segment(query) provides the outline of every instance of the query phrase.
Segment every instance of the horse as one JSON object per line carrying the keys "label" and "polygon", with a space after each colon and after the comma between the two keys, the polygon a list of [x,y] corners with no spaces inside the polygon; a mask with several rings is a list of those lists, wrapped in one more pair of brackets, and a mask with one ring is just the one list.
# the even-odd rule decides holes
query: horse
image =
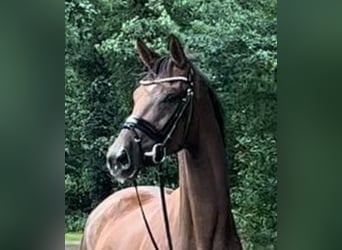
{"label": "horse", "polygon": [[[113,144],[109,147],[107,155],[107,165],[111,174],[120,182],[134,180],[142,168],[158,165],[168,155],[177,154],[179,177],[179,186],[176,190],[164,189],[172,247],[177,250],[238,250],[242,248],[231,210],[229,183],[227,176],[227,164],[225,153],[224,126],[219,102],[207,79],[186,55],[179,39],[171,34],[168,41],[169,55],[162,57],[146,45],[141,39],[136,39],[137,54],[148,71],[133,93],[133,111],[124,123],[123,127]],[[92,211],[87,220],[81,244],[81,250],[102,250],[106,249],[121,250],[169,249],[161,206],[159,188],[152,186],[138,186],[140,201],[152,234],[158,247],[154,246],[143,219],[135,189],[131,187],[116,192],[107,198]]]}

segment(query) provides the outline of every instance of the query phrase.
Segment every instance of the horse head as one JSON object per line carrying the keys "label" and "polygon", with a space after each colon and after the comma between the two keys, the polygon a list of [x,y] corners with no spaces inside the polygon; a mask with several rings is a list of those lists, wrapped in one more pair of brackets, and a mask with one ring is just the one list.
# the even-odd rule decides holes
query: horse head
{"label": "horse head", "polygon": [[194,72],[190,62],[184,52],[182,45],[176,37],[171,35],[169,39],[169,47],[170,55],[166,57],[162,57],[150,49],[139,39],[137,41],[137,49],[139,57],[147,69],[145,77],[139,81],[139,85],[135,90],[133,94],[133,102],[134,104],[132,112],[125,122],[118,136],[114,142],[109,148],[107,155],[107,165],[111,173],[118,181],[123,182],[128,179],[134,179],[141,168],[144,167],[161,163],[168,155],[173,154],[186,147],[192,115],[194,102]]}

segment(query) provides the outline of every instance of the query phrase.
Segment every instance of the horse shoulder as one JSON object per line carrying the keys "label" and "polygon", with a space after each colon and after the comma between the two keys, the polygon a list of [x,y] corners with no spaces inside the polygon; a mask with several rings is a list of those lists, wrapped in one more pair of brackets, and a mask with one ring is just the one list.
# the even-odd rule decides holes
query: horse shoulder
{"label": "horse shoulder", "polygon": [[[133,187],[129,187],[118,191],[109,196],[96,207],[90,214],[87,220],[84,232],[82,239],[81,250],[90,249],[95,249],[96,242],[99,238],[104,229],[109,223],[113,224],[118,220],[131,212],[139,207],[135,189]],[[139,186],[138,189],[140,199],[143,205],[156,198],[160,198],[160,192],[159,187],[153,186]],[[172,189],[165,188],[166,195],[172,193]]]}

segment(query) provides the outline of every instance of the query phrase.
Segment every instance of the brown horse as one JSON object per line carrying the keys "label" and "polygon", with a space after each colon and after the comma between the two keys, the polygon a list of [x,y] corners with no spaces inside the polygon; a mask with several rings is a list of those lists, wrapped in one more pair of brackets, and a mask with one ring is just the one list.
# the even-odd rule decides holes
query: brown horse
{"label": "brown horse", "polygon": [[[227,164],[225,158],[223,124],[218,102],[206,79],[185,55],[182,45],[176,37],[171,35],[169,41],[170,57],[162,57],[148,48],[141,40],[136,41],[139,57],[148,69],[147,74],[133,94],[134,106],[131,116],[127,119],[118,137],[108,150],[107,159],[111,174],[120,182],[135,178],[140,168],[161,162],[166,155],[177,153],[179,168],[179,187],[175,190],[165,190],[172,245],[175,250],[220,250],[227,249],[231,250],[242,249],[230,207],[230,198],[227,177]],[[103,201],[89,216],[82,240],[81,249],[96,250],[113,249],[117,250],[154,249],[153,245],[143,220],[134,188],[127,188],[115,193]],[[148,222],[159,249],[169,249],[164,224],[159,191],[158,187],[140,186],[138,190]]]}

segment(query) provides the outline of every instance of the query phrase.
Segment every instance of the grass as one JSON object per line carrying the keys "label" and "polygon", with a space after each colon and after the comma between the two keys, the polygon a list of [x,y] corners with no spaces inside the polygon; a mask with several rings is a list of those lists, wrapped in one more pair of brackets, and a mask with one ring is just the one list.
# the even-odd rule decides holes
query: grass
{"label": "grass", "polygon": [[65,243],[70,244],[76,244],[80,243],[82,235],[82,233],[78,232],[74,232],[70,233],[66,233],[65,236]]}

